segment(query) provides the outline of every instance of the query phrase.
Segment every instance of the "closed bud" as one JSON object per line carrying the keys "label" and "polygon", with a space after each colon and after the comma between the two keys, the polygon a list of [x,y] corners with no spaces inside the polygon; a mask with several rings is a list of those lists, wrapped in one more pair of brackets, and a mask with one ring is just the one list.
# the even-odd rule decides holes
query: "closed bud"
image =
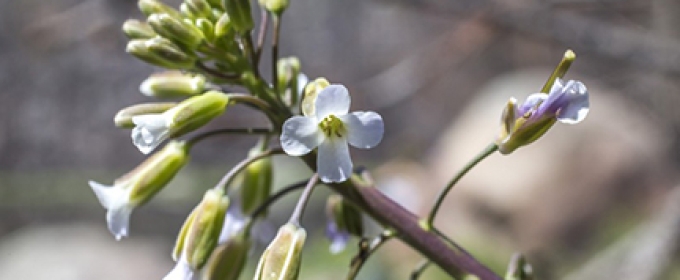
{"label": "closed bud", "polygon": [[134,143],[142,153],[148,153],[166,139],[178,137],[201,127],[214,118],[222,114],[225,110],[229,100],[228,96],[223,93],[215,91],[210,91],[203,94],[186,99],[171,109],[160,114],[141,115],[133,117],[133,121],[136,125],[131,134]]}
{"label": "closed bud", "polygon": [[148,39],[152,38],[156,36],[156,34],[151,27],[147,23],[134,19],[127,19],[124,23],[122,27],[124,34],[130,39]]}
{"label": "closed bud", "polygon": [[242,231],[236,234],[215,248],[207,262],[203,268],[202,280],[238,280],[245,265],[250,247],[251,242],[248,236]]}
{"label": "closed bud", "polygon": [[278,76],[278,88],[282,89],[289,85],[297,92],[297,78],[300,73],[300,60],[296,57],[286,57],[288,58],[283,58],[278,61],[277,66],[279,75]]}
{"label": "closed bud", "polygon": [[205,263],[214,249],[217,245],[223,225],[226,213],[229,205],[229,201],[228,197],[224,195],[224,191],[220,189],[210,189],[205,194],[202,201],[196,206],[183,225],[177,239],[173,253],[173,258],[177,261],[183,259],[192,269],[197,270],[201,268]]}
{"label": "closed bud", "polygon": [[122,109],[115,115],[114,119],[114,123],[116,127],[123,128],[132,128],[135,126],[132,120],[134,116],[150,114],[157,114],[162,113],[172,108],[178,104],[174,102],[159,102],[157,103],[145,103],[133,105]]}
{"label": "closed bud", "polygon": [[177,18],[171,16],[167,14],[154,14],[149,16],[147,21],[156,33],[176,43],[187,47],[190,49],[194,49],[201,43],[204,38],[202,32],[196,26]]}
{"label": "closed bud", "polygon": [[330,85],[329,81],[324,78],[318,78],[311,82],[310,82],[305,86],[303,99],[301,105],[301,110],[305,116],[315,116],[315,103],[318,93],[325,88]]}
{"label": "closed bud", "polygon": [[172,70],[153,74],[141,83],[139,89],[142,94],[151,97],[165,98],[188,97],[199,94],[205,91],[206,87],[206,78],[201,75],[184,73],[180,71],[176,71]]}
{"label": "closed bud", "polygon": [[216,38],[226,38],[228,39],[234,36],[235,31],[232,23],[228,14],[227,15],[226,13],[221,15],[215,26],[215,34]]}
{"label": "closed bud", "polygon": [[148,17],[153,14],[157,14],[162,13],[168,14],[176,18],[181,18],[180,13],[175,9],[157,0],[138,0],[138,7],[142,13]]}
{"label": "closed bud", "polygon": [[103,185],[93,181],[88,182],[90,185],[103,207],[107,209],[107,221],[109,229],[116,238],[119,239],[128,235],[129,221],[129,217],[133,209],[143,204],[149,200],[171,180],[188,160],[188,145],[184,142],[170,142],[161,150],[145,160],[141,165],[122,177],[116,180],[112,186]]}
{"label": "closed bud", "polygon": [[215,40],[215,29],[213,24],[210,20],[203,18],[198,18],[200,19],[196,19],[195,24],[198,29],[204,34],[205,39],[209,42],[214,42]]}
{"label": "closed bud", "polygon": [[306,231],[302,228],[293,224],[289,223],[282,226],[279,230],[276,236],[263,253],[258,264],[254,280],[294,280],[298,277],[301,261],[301,255],[306,236]]}
{"label": "closed bud", "polygon": [[[247,215],[252,213],[256,208],[267,200],[271,194],[273,173],[271,157],[266,157],[250,164],[243,173],[243,180],[241,186],[241,200],[242,212]],[[253,148],[248,154],[252,157],[258,155],[262,150],[259,144],[258,147]],[[266,212],[262,214],[266,216]]]}
{"label": "closed bud", "polygon": [[129,41],[125,51],[144,61],[157,66],[172,69],[184,69],[191,68],[194,66],[196,59],[183,52],[178,46],[166,39],[161,37],[157,37],[147,40],[141,40],[137,39]]}
{"label": "closed bud", "polygon": [[281,15],[289,5],[289,0],[259,0],[259,3],[262,8],[277,15]]}
{"label": "closed bud", "polygon": [[523,255],[516,252],[512,257],[507,269],[506,274],[504,280],[530,280],[534,279],[533,270],[532,266],[528,263]]}
{"label": "closed bud", "polygon": [[186,0],[182,3],[186,5],[186,9],[190,10],[197,17],[193,19],[202,18],[211,18],[213,14],[212,11],[210,4],[205,0]]}
{"label": "closed bud", "polygon": [[222,2],[226,13],[227,13],[232,23],[235,30],[242,33],[249,31],[254,27],[253,19],[251,13],[251,8],[249,0],[223,0]]}

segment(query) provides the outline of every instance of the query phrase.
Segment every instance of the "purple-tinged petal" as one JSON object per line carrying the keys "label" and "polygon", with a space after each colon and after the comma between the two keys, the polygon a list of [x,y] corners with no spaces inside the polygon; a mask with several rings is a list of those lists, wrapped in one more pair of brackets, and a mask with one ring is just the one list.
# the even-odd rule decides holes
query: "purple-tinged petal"
{"label": "purple-tinged petal", "polygon": [[335,222],[329,220],[327,224],[326,231],[326,235],[331,243],[329,249],[332,254],[337,254],[341,252],[345,249],[348,242],[350,238],[350,234],[347,231],[339,230]]}

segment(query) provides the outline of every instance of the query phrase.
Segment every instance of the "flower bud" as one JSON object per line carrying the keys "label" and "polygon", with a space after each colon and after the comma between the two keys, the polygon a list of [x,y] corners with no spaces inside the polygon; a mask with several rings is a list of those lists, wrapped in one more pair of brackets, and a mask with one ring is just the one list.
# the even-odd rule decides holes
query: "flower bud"
{"label": "flower bud", "polygon": [[259,0],[258,2],[262,8],[277,15],[281,15],[288,6],[289,4],[289,0]]}
{"label": "flower bud", "polygon": [[168,14],[176,18],[181,18],[180,13],[175,9],[157,0],[138,0],[138,7],[142,13],[148,17],[153,14],[157,14],[162,13]]}
{"label": "flower bud", "polygon": [[229,100],[228,96],[223,93],[215,91],[210,91],[200,95],[192,97],[183,101],[171,109],[161,114],[138,115],[132,118],[136,126],[132,131],[131,135],[133,142],[142,153],[148,153],[166,139],[178,137],[201,127],[214,118],[222,114],[225,110]]}
{"label": "flower bud", "polygon": [[182,69],[191,68],[194,66],[196,59],[183,52],[179,47],[167,39],[161,37],[157,37],[147,40],[130,40],[125,51],[142,60],[154,65],[171,69]]}
{"label": "flower bud", "polygon": [[[241,202],[242,212],[247,215],[252,213],[256,208],[269,198],[271,193],[273,172],[272,167],[272,162],[270,156],[251,163],[243,173],[243,180],[241,186]],[[260,147],[254,147],[248,154],[252,157],[258,155],[261,151]],[[266,216],[266,212],[262,214]]]}
{"label": "flower bud", "polygon": [[502,119],[501,132],[496,142],[502,154],[509,154],[518,148],[534,142],[547,132],[556,121],[568,124],[575,124],[581,122],[587,115],[589,111],[589,95],[587,89],[581,82],[571,80],[565,83],[561,79],[557,79],[548,94],[542,93],[536,93],[529,96],[523,104],[519,105],[511,98],[503,112]]}
{"label": "flower bud", "polygon": [[533,270],[532,266],[526,261],[525,257],[521,254],[516,253],[512,257],[507,269],[506,274],[504,280],[530,280],[534,279]]}
{"label": "flower bud", "polygon": [[139,89],[142,94],[151,97],[166,98],[189,97],[202,93],[206,88],[206,79],[204,76],[200,75],[184,73],[180,71],[167,71],[153,74],[141,83]]}
{"label": "flower bud", "polygon": [[200,19],[196,19],[195,24],[198,29],[202,32],[205,38],[208,42],[214,42],[215,40],[215,29],[213,24],[210,20],[203,18],[198,18]]}
{"label": "flower bud", "polygon": [[[278,76],[278,89],[285,89],[287,85],[291,85],[293,91],[297,91],[297,79],[300,72],[300,60],[296,57],[286,57],[288,58],[283,58],[278,61],[277,66],[279,75]],[[294,93],[297,94],[297,92]]]}
{"label": "flower bud", "polygon": [[125,175],[116,180],[113,186],[106,186],[90,180],[89,184],[102,205],[107,211],[107,221],[109,229],[114,235],[117,240],[128,235],[129,221],[129,216],[134,208],[143,204],[149,200],[169,182],[178,172],[188,160],[188,147],[185,142],[169,142],[162,150],[148,158],[139,166]]}
{"label": "flower bud", "polygon": [[162,113],[172,108],[178,104],[174,102],[160,102],[158,103],[145,103],[133,105],[122,109],[115,115],[114,119],[114,123],[117,127],[122,128],[132,128],[135,126],[132,120],[134,116],[150,114],[157,114]]}
{"label": "flower bud", "polygon": [[221,15],[215,26],[215,37],[218,38],[226,38],[228,39],[234,36],[235,30],[228,14],[227,15],[226,13]]}
{"label": "flower bud", "polygon": [[281,226],[276,236],[263,253],[258,264],[254,280],[293,280],[297,279],[301,261],[301,255],[306,236],[306,230],[290,223]]}
{"label": "flower bud", "polygon": [[242,231],[234,235],[214,249],[209,259],[203,268],[203,275],[202,279],[207,280],[238,280],[246,262],[251,243],[249,237]]}
{"label": "flower bud", "polygon": [[301,105],[301,110],[305,116],[315,116],[315,103],[318,93],[325,88],[330,85],[328,80],[324,78],[318,78],[313,81],[307,84],[304,89],[304,94],[303,99]]}
{"label": "flower bud", "polygon": [[210,4],[205,0],[185,0],[180,7],[185,7],[180,9],[182,11],[186,11],[193,15],[191,18],[195,19],[202,18],[211,18],[213,14]]}
{"label": "flower bud", "polygon": [[124,23],[122,27],[124,34],[130,39],[148,39],[152,38],[156,36],[156,34],[151,27],[147,23],[134,19],[127,19]]}
{"label": "flower bud", "polygon": [[197,270],[201,268],[208,259],[213,250],[217,245],[229,204],[229,200],[222,189],[210,189],[205,194],[203,199],[194,209],[185,221],[179,234],[173,252],[173,257],[177,262],[182,256],[192,269]]}
{"label": "flower bud", "polygon": [[147,21],[156,33],[176,43],[187,47],[190,49],[194,49],[201,43],[204,38],[202,32],[195,26],[180,19],[171,16],[167,14],[152,14]]}
{"label": "flower bud", "polygon": [[326,212],[328,219],[326,231],[326,235],[331,241],[330,251],[335,254],[341,252],[345,247],[349,239],[350,235],[361,237],[363,236],[363,222],[361,212],[354,206],[350,204],[339,195],[329,195],[326,206]]}
{"label": "flower bud", "polygon": [[251,13],[250,0],[224,0],[222,1],[225,11],[233,24],[233,28],[238,32],[246,32],[251,30],[254,26],[253,19]]}

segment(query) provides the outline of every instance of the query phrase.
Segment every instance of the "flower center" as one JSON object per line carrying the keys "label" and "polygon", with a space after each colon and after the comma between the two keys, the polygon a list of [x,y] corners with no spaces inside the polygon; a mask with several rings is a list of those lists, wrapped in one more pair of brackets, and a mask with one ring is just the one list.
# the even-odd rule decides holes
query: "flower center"
{"label": "flower center", "polygon": [[320,128],[328,138],[334,136],[339,138],[343,137],[346,132],[346,129],[344,124],[340,119],[333,115],[329,115],[323,119],[319,124]]}

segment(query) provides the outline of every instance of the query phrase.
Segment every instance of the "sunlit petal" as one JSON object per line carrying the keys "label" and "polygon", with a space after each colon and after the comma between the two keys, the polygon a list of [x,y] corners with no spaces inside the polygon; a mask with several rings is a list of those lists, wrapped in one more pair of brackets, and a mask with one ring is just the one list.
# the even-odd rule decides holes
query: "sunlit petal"
{"label": "sunlit petal", "polygon": [[374,112],[354,112],[341,117],[339,118],[345,123],[348,134],[348,143],[357,148],[368,149],[374,147],[380,143],[382,139],[384,131],[384,124],[381,116]]}
{"label": "sunlit petal", "polygon": [[319,149],[317,159],[317,171],[321,180],[326,183],[337,182],[342,182],[348,179],[351,175],[353,165],[350,156],[346,140],[341,138],[330,138],[319,145]]}
{"label": "sunlit petal", "polygon": [[316,116],[319,121],[329,115],[341,116],[347,114],[349,111],[351,100],[349,93],[346,87],[342,85],[333,84],[326,87],[318,94],[315,104]]}
{"label": "sunlit petal", "polygon": [[300,156],[308,153],[319,145],[324,139],[323,133],[321,133],[317,122],[312,118],[299,116],[295,116],[285,121],[282,128],[282,132],[280,138],[281,146],[286,153],[293,156]]}

